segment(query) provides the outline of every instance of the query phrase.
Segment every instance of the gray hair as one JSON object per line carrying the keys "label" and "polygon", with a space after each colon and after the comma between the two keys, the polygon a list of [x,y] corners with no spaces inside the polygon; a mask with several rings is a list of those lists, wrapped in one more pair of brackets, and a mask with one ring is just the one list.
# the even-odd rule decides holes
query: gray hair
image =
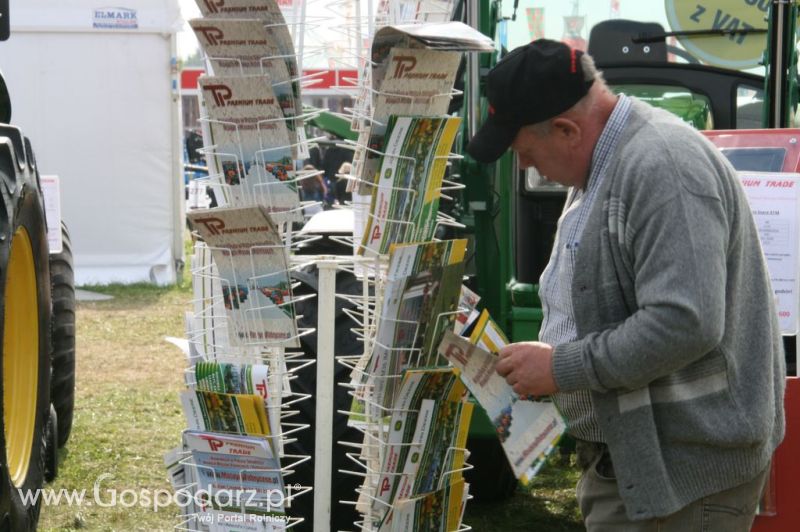
{"label": "gray hair", "polygon": [[[602,72],[598,70],[592,57],[585,53],[580,56],[581,65],[585,81],[594,81],[593,86],[598,85],[605,89],[607,89]],[[593,103],[593,99],[590,92],[587,94],[566,111],[558,116],[568,113],[582,113],[587,112]],[[538,136],[546,136],[550,131],[550,120],[555,117],[540,122],[524,126],[522,127],[529,130]]]}

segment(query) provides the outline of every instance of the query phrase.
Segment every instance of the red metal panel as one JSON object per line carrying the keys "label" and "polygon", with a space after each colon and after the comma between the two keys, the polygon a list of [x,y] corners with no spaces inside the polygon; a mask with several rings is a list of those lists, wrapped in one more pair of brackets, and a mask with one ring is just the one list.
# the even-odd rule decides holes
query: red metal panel
{"label": "red metal panel", "polygon": [[800,379],[796,377],[786,377],[785,409],[786,419],[786,435],[782,443],[776,451],[773,459],[774,491],[773,495],[777,515],[771,516],[757,516],[752,532],[795,532],[800,531],[800,502],[798,496],[800,481]]}

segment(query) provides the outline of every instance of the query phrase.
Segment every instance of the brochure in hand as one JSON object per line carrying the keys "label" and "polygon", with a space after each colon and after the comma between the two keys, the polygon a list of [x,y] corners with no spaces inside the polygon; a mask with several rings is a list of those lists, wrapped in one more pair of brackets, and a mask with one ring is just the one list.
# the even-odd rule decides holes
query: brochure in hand
{"label": "brochure in hand", "polygon": [[529,400],[520,397],[496,371],[498,356],[475,345],[468,340],[448,331],[439,347],[439,353],[459,369],[462,380],[471,393],[485,410],[489,418],[493,422],[505,453],[516,476],[524,483],[528,483],[535,474],[566,428],[563,418],[551,401]]}

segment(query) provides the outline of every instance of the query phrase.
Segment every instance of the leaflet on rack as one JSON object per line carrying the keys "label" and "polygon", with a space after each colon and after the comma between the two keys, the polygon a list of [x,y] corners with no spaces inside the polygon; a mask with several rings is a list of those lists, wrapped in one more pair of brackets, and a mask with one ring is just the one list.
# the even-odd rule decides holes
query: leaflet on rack
{"label": "leaflet on rack", "polygon": [[450,478],[445,468],[454,464],[449,458],[450,449],[456,445],[463,423],[468,427],[471,408],[462,406],[466,390],[459,380],[453,368],[431,368],[405,371],[397,400],[393,407],[386,447],[376,491],[372,505],[374,516],[389,516],[388,509],[401,492],[409,496],[434,491],[441,481],[447,482]]}
{"label": "leaflet on rack", "polygon": [[269,366],[262,364],[240,364],[209,362],[199,362],[193,367],[194,381],[194,387],[198,390],[234,394],[242,394],[259,395],[263,400],[266,408],[271,433],[279,435],[280,421],[281,394],[276,392],[276,387],[280,385],[279,376],[269,374]]}
{"label": "leaflet on rack", "polygon": [[[303,112],[300,88],[298,63],[292,38],[283,15],[277,3],[273,0],[230,0],[211,2],[202,0],[197,2],[203,16],[210,20],[229,19],[254,19],[260,21],[267,36],[267,41],[277,47],[279,52],[279,58],[284,61],[291,80],[288,84],[294,97],[295,107],[294,116],[301,116]],[[305,137],[305,132],[302,121],[298,121],[296,130],[299,143],[298,159],[305,159],[309,157],[308,148]],[[284,82],[273,79],[274,84]],[[255,39],[255,45],[261,39]]]}
{"label": "leaflet on rack", "polygon": [[515,474],[524,483],[529,482],[546,456],[550,453],[565,430],[564,420],[552,402],[526,400],[521,398],[496,371],[497,356],[448,331],[439,348],[439,353],[460,370],[461,379],[483,408],[494,425],[506,455]]}
{"label": "leaflet on rack", "polygon": [[420,531],[443,532],[451,532],[459,530],[468,493],[468,486],[463,479],[447,485],[433,492],[417,498],[398,501],[393,509],[394,517],[391,522],[381,526],[378,532],[415,532]]}
{"label": "leaflet on rack", "polygon": [[284,514],[286,496],[279,461],[270,444],[265,438],[210,433],[190,430],[183,433],[184,444],[191,454],[199,491],[211,494],[211,498],[223,491],[227,497],[224,501],[217,497],[214,502],[221,504],[230,503],[229,507],[220,509],[231,511],[246,509],[250,507],[256,508],[277,514]]}
{"label": "leaflet on rack", "polygon": [[188,427],[193,430],[218,432],[233,434],[271,436],[270,428],[263,399],[257,395],[230,394],[192,390],[185,390],[181,395],[182,404]]}
{"label": "leaflet on rack", "polygon": [[204,211],[197,210],[187,214],[187,218],[211,250],[222,284],[223,301],[228,312],[229,337],[241,345],[258,343],[294,347],[299,347],[291,290],[287,252],[268,211],[260,207],[242,207],[238,208],[220,208]]}
{"label": "leaflet on rack", "polygon": [[393,243],[418,242],[431,240],[435,228],[442,183],[449,154],[460,125],[460,119],[453,117],[392,117],[389,122],[388,135],[384,150],[377,186],[373,187],[371,205],[359,252],[363,255],[367,252],[386,254]]}
{"label": "leaflet on rack", "polygon": [[[297,72],[292,70],[294,63],[287,64],[284,52],[271,34],[272,28],[265,27],[261,21],[254,19],[194,19],[189,21],[213,69],[213,74],[217,76],[232,77],[255,75],[267,76],[285,117],[298,117],[302,115],[302,103],[297,101],[300,95],[296,80]],[[286,120],[292,145],[298,143],[295,124],[299,119]]]}
{"label": "leaflet on rack", "polygon": [[164,454],[164,462],[170,484],[183,504],[181,504],[181,515],[185,517],[189,517],[197,513],[201,509],[199,503],[192,497],[194,478],[192,468],[185,465],[184,459],[188,451],[185,447],[181,446],[172,449]]}
{"label": "leaflet on rack", "polygon": [[209,142],[214,146],[212,159],[219,167],[215,169],[224,175],[226,197],[217,199],[237,206],[246,205],[262,205],[272,214],[276,222],[302,221],[302,213],[295,184],[292,180],[294,176],[294,155],[290,146],[290,136],[279,104],[266,77],[262,76],[228,77],[202,76],[199,81],[209,119]]}
{"label": "leaflet on rack", "polygon": [[366,372],[366,383],[372,390],[372,400],[375,406],[386,407],[392,404],[400,374],[404,368],[430,365],[435,363],[436,349],[445,330],[452,328],[457,303],[463,275],[466,239],[394,246],[391,250],[384,295],[384,302]]}
{"label": "leaflet on rack", "polygon": [[[376,182],[381,159],[380,151],[383,147],[390,115],[403,116],[417,115],[426,117],[446,115],[451,97],[455,76],[461,57],[459,52],[393,47],[388,50],[388,56],[372,70],[372,82],[375,89],[372,99],[372,120],[369,128],[361,133],[358,145],[370,148],[362,157],[353,157],[362,165],[355,169],[363,181],[361,188],[361,194],[373,193],[371,184]],[[381,43],[373,43],[373,51],[377,48]]]}

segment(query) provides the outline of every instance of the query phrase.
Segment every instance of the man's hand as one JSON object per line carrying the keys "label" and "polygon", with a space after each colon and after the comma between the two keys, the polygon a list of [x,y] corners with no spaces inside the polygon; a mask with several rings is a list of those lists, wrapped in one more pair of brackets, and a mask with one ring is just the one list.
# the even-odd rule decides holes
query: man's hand
{"label": "man's hand", "polygon": [[505,378],[514,391],[521,395],[533,395],[538,396],[549,395],[557,391],[557,387],[552,372],[553,347],[547,344],[539,342],[522,342],[510,344],[498,352],[500,359],[496,367],[498,374]]}

